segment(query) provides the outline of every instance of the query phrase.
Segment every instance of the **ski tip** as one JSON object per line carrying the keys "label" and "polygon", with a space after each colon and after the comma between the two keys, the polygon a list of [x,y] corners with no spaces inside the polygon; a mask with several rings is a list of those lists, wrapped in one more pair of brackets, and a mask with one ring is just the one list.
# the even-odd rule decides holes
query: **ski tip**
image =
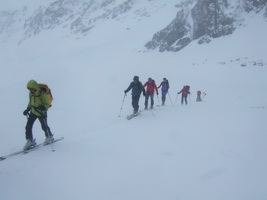
{"label": "ski tip", "polygon": [[0,157],[0,161],[5,160],[7,158],[5,157]]}

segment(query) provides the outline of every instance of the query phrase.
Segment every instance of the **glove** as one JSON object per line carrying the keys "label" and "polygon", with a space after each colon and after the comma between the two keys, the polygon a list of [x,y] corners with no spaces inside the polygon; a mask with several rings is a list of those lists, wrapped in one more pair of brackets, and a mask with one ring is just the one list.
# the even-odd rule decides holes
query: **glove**
{"label": "glove", "polygon": [[30,110],[30,108],[28,108],[23,112],[23,116],[24,114],[26,116]]}
{"label": "glove", "polygon": [[124,93],[126,94],[127,92],[125,89]]}
{"label": "glove", "polygon": [[41,105],[37,107],[39,110],[45,111],[46,109],[46,107],[42,105]]}
{"label": "glove", "polygon": [[159,95],[158,91],[156,94]]}
{"label": "glove", "polygon": [[143,96],[146,96],[146,94],[147,93],[143,92]]}

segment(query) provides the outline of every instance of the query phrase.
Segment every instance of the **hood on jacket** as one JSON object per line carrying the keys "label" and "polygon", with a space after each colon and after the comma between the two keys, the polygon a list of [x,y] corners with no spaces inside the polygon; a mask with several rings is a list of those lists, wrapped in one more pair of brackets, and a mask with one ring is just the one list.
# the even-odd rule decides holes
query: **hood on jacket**
{"label": "hood on jacket", "polygon": [[36,90],[35,94],[39,92],[40,91],[40,87],[39,87],[37,82],[34,80],[30,80],[27,84],[27,88],[32,88]]}
{"label": "hood on jacket", "polygon": [[138,76],[134,76],[133,81],[137,81],[138,82],[139,81],[139,77]]}

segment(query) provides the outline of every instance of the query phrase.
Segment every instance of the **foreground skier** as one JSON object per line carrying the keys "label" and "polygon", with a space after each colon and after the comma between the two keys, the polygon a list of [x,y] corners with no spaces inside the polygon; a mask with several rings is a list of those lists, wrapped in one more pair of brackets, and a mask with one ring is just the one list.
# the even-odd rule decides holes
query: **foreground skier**
{"label": "foreground skier", "polygon": [[35,121],[37,117],[41,124],[42,129],[45,133],[46,138],[44,142],[44,145],[48,144],[54,141],[53,136],[47,123],[47,111],[50,106],[51,106],[48,100],[47,94],[44,90],[43,91],[35,80],[30,80],[27,85],[27,87],[29,91],[29,102],[27,108],[23,113],[26,116],[28,116],[28,120],[26,126],[26,134],[25,132],[27,142],[26,143],[24,147],[24,151],[25,150],[29,149],[35,146],[36,144],[35,140],[33,139],[32,128]]}

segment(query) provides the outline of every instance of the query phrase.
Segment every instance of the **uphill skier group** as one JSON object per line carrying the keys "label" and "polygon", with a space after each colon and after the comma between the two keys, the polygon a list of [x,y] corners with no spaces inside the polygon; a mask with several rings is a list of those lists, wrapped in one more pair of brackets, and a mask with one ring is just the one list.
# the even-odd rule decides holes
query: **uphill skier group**
{"label": "uphill skier group", "polygon": [[[148,78],[148,81],[143,85],[140,80],[138,76],[134,76],[133,80],[125,91],[124,90],[125,96],[131,89],[132,91],[132,98],[133,116],[137,115],[139,110],[139,100],[142,93],[145,98],[145,110],[148,109],[148,103],[150,98],[150,109],[153,109],[154,103],[154,94],[159,95],[158,90],[160,87],[161,89],[161,95],[162,104],[160,105],[165,106],[166,96],[170,87],[169,82],[166,78],[163,78],[163,80],[157,88],[157,86],[155,82],[152,78]],[[182,106],[185,102],[186,106],[188,103],[187,99],[190,94],[190,87],[189,85],[185,85],[176,95],[181,94],[181,102]],[[196,101],[202,101],[201,96],[201,91],[197,91],[197,96]]]}
{"label": "uphill skier group", "polygon": [[[45,145],[53,143],[55,141],[47,121],[47,112],[51,105],[52,99],[53,99],[50,88],[45,84],[38,83],[34,80],[30,80],[27,84],[27,88],[29,92],[29,101],[26,109],[23,113],[23,115],[27,116],[27,121],[25,129],[25,133],[26,143],[23,149],[26,150],[33,148],[37,145],[33,137],[32,129],[34,122],[38,119],[45,134],[45,139],[43,143]],[[124,98],[129,91],[132,90],[132,99],[133,115],[137,115],[139,108],[139,100],[142,93],[145,97],[145,109],[148,109],[149,99],[150,101],[150,109],[153,109],[154,103],[154,94],[159,95],[158,89],[162,88],[161,89],[161,94],[162,106],[166,105],[165,104],[167,94],[170,87],[169,82],[165,77],[158,87],[155,82],[152,78],[148,78],[147,82],[143,85],[140,81],[138,76],[134,76],[133,80],[128,87],[124,92],[125,93]],[[190,86],[186,85],[177,94],[181,94],[181,104],[187,104],[187,98],[190,93]],[[196,101],[201,101],[201,91],[198,91]]]}

